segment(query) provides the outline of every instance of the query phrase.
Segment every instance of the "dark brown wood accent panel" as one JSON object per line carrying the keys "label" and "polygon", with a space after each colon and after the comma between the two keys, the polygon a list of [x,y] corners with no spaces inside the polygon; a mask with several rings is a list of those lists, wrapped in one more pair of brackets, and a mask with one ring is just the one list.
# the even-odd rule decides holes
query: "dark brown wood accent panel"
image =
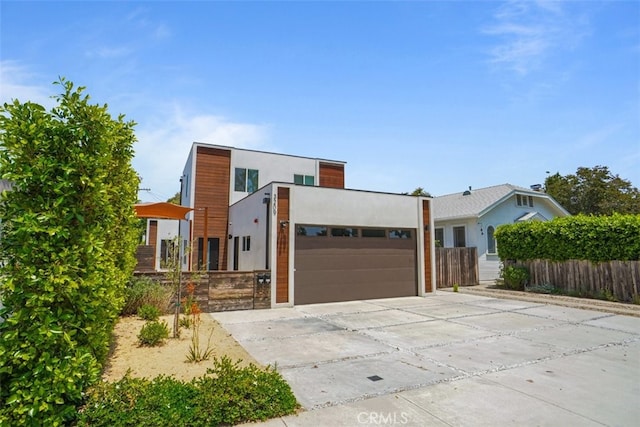
{"label": "dark brown wood accent panel", "polygon": [[[191,245],[196,249],[198,238],[204,238],[205,215],[204,208],[208,207],[207,238],[219,238],[219,251],[218,264],[220,269],[226,270],[227,264],[227,244],[229,196],[231,151],[207,147],[197,147],[195,174],[195,188],[193,232]],[[197,249],[191,252],[193,266],[197,267]]]}
{"label": "dark brown wood accent panel", "polygon": [[155,271],[156,265],[156,250],[158,242],[157,243],[158,227],[158,220],[149,220],[149,246],[153,247],[152,266]]}
{"label": "dark brown wood accent panel", "polygon": [[[277,219],[276,223],[277,231],[277,252],[276,297],[276,303],[285,303],[289,302],[288,296],[289,294],[289,235],[291,227],[289,223],[289,188],[283,187],[278,187],[277,214]],[[287,226],[280,226],[281,222],[286,222]]]}
{"label": "dark brown wood accent panel", "polygon": [[319,186],[323,187],[338,188],[344,188],[344,165],[338,164],[322,163],[322,161],[319,165]]}
{"label": "dark brown wood accent panel", "polygon": [[295,304],[304,304],[408,296],[414,296],[418,294],[416,267],[416,239],[357,238],[345,237],[316,237],[296,236],[295,265]]}
{"label": "dark brown wood accent panel", "polygon": [[422,210],[424,229],[424,250],[425,292],[432,292],[433,288],[432,277],[432,260],[431,247],[432,231],[430,225],[430,204],[428,200],[423,200],[422,206]]}

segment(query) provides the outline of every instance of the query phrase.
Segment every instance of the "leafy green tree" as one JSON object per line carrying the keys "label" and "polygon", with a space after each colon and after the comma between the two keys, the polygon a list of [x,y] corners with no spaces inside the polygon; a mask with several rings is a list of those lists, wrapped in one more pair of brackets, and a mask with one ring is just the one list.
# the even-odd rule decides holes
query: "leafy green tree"
{"label": "leafy green tree", "polygon": [[573,215],[579,214],[610,215],[614,213],[627,214],[640,214],[640,193],[637,188],[632,186],[631,182],[611,173],[607,166],[596,166],[592,168],[579,167],[576,173],[562,176],[558,173],[547,177],[544,184],[545,192],[552,196]]}
{"label": "leafy green tree", "polygon": [[179,205],[181,204],[180,193],[181,192],[176,192],[176,194],[168,199],[167,202]]}
{"label": "leafy green tree", "polygon": [[431,194],[421,187],[417,187],[413,192],[409,193],[403,193],[403,194],[415,196],[431,197]]}
{"label": "leafy green tree", "polygon": [[105,106],[91,105],[82,87],[76,89],[70,81],[59,79],[62,93],[55,97],[58,105],[49,111],[34,103],[14,101],[0,107],[0,176],[12,183],[12,189],[0,194],[0,293],[4,306],[0,314],[0,425],[62,425],[74,417],[84,389],[99,379],[102,365],[107,356],[111,331],[123,301],[124,287],[134,268],[137,239],[133,206],[137,198],[138,177],[131,165],[134,141],[133,122],[126,122],[122,115],[113,120]]}

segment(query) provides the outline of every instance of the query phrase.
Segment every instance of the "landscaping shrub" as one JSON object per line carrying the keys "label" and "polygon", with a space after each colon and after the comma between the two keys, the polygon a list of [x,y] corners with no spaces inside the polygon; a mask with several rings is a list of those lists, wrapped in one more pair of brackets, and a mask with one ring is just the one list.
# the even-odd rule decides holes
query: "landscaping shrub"
{"label": "landscaping shrub", "polygon": [[227,356],[220,359],[214,359],[214,367],[206,372],[214,376],[205,376],[193,381],[201,392],[194,400],[199,409],[194,417],[195,424],[204,425],[237,424],[250,421],[263,420],[288,414],[294,412],[298,406],[297,402],[288,384],[274,368],[268,366],[264,371],[252,364],[244,368],[240,368],[237,362],[232,362]]}
{"label": "landscaping shrub", "polygon": [[140,331],[138,338],[140,345],[145,346],[155,346],[163,344],[164,340],[168,338],[169,334],[168,324],[164,321],[147,321],[143,326]]}
{"label": "landscaping shrub", "polygon": [[127,376],[115,383],[101,383],[89,390],[85,404],[78,415],[77,426],[153,426],[164,425],[197,427],[206,426],[228,425],[267,419],[294,413],[299,406],[289,386],[274,368],[261,369],[253,365],[243,368],[224,356],[222,359],[214,359],[214,367],[204,376],[189,382],[182,382],[169,377],[160,376],[153,380],[131,378]]}
{"label": "landscaping shrub", "polygon": [[173,289],[169,286],[155,281],[147,277],[142,276],[140,277],[132,277],[129,281],[125,289],[125,302],[121,314],[124,315],[132,315],[137,314],[139,309],[144,305],[154,306],[163,314],[167,313],[174,293]]}
{"label": "landscaping shrub", "polygon": [[87,394],[86,404],[79,412],[77,426],[154,426],[194,426],[191,422],[195,408],[193,401],[199,390],[191,383],[185,383],[170,377],[160,376],[152,380],[136,378],[127,375],[120,380],[112,383],[101,383],[90,389]]}
{"label": "landscaping shrub", "polygon": [[145,304],[139,308],[137,313],[140,318],[144,320],[151,321],[157,321],[161,313],[157,307],[151,305]]}
{"label": "landscaping shrub", "polygon": [[102,365],[107,356],[112,328],[122,305],[124,284],[134,269],[136,244],[134,203],[137,199],[138,178],[131,166],[134,123],[110,117],[106,106],[90,105],[81,88],[75,89],[72,83],[59,79],[63,94],[56,97],[57,105],[49,111],[37,104],[13,101],[0,107],[0,176],[11,182],[13,188],[0,194],[0,292],[4,308],[0,310],[0,409],[0,425],[60,425],[73,418],[85,388],[99,379]]}
{"label": "landscaping shrub", "polygon": [[524,290],[527,283],[529,279],[529,272],[526,267],[516,266],[508,266],[503,269],[501,273],[505,286],[510,289],[517,290]]}

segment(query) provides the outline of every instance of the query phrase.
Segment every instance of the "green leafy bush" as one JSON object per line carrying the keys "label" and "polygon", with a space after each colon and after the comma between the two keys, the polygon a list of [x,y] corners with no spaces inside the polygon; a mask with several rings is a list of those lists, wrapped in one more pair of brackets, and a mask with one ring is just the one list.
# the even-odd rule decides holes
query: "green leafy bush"
{"label": "green leafy bush", "polygon": [[102,364],[107,357],[112,329],[123,302],[123,288],[135,265],[136,234],[134,226],[136,219],[132,205],[136,202],[139,179],[131,166],[134,140],[133,122],[124,122],[123,116],[113,119],[105,106],[91,105],[81,88],[74,89],[73,83],[60,79],[63,94],[56,97],[57,106],[48,111],[40,105],[15,101],[0,108],[0,176],[12,183],[12,189],[0,194],[0,291],[4,307],[0,312],[0,367],[0,425],[61,425],[73,417],[86,387],[99,380]]}
{"label": "green leafy bush", "polygon": [[526,267],[518,266],[507,266],[502,270],[501,275],[504,281],[504,284],[507,288],[515,290],[524,290],[527,283],[529,279],[529,272]]}
{"label": "green leafy bush", "polygon": [[557,261],[574,260],[587,260],[595,262],[615,260],[621,261],[640,260],[640,215],[580,216],[557,218],[548,222],[526,222],[499,226],[495,234],[500,258],[504,260],[516,260],[521,261],[543,259]]}
{"label": "green leafy bush", "polygon": [[125,302],[121,314],[124,315],[132,315],[137,314],[138,310],[144,305],[150,305],[155,307],[163,314],[167,313],[170,304],[174,294],[172,287],[155,281],[147,277],[141,276],[139,277],[132,277],[125,289]]}
{"label": "green leafy bush", "polygon": [[145,346],[155,346],[163,344],[164,340],[168,338],[169,334],[168,324],[164,321],[149,321],[144,324],[139,333],[138,338],[140,345]]}
{"label": "green leafy bush", "polygon": [[227,357],[219,359],[214,359],[214,368],[206,371],[213,376],[204,376],[193,382],[202,392],[193,399],[199,409],[194,418],[195,424],[204,425],[235,424],[258,420],[263,420],[292,413],[299,406],[288,384],[274,368],[268,366],[264,371],[252,364],[247,367],[241,368]]}
{"label": "green leafy bush", "polygon": [[169,377],[160,376],[153,380],[131,378],[127,376],[115,383],[101,383],[89,390],[85,404],[78,414],[77,426],[123,426],[127,425],[146,426],[168,425],[197,427],[206,426],[228,425],[267,419],[294,413],[299,406],[289,386],[274,368],[261,369],[253,365],[243,368],[224,357],[213,361],[214,367],[204,376],[189,382],[182,382]]}
{"label": "green leafy bush", "polygon": [[158,319],[161,314],[160,310],[156,307],[152,305],[145,304],[139,308],[137,313],[139,317],[144,320],[151,321],[159,320]]}

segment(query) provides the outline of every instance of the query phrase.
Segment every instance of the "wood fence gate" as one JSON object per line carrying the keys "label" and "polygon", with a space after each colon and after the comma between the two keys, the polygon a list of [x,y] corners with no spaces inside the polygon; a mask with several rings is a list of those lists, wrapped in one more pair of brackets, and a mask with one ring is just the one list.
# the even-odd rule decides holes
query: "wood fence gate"
{"label": "wood fence gate", "polygon": [[455,284],[462,286],[470,286],[479,284],[479,276],[477,248],[473,247],[465,247],[461,248],[436,248],[435,254],[436,260],[436,278],[437,288],[451,287]]}

